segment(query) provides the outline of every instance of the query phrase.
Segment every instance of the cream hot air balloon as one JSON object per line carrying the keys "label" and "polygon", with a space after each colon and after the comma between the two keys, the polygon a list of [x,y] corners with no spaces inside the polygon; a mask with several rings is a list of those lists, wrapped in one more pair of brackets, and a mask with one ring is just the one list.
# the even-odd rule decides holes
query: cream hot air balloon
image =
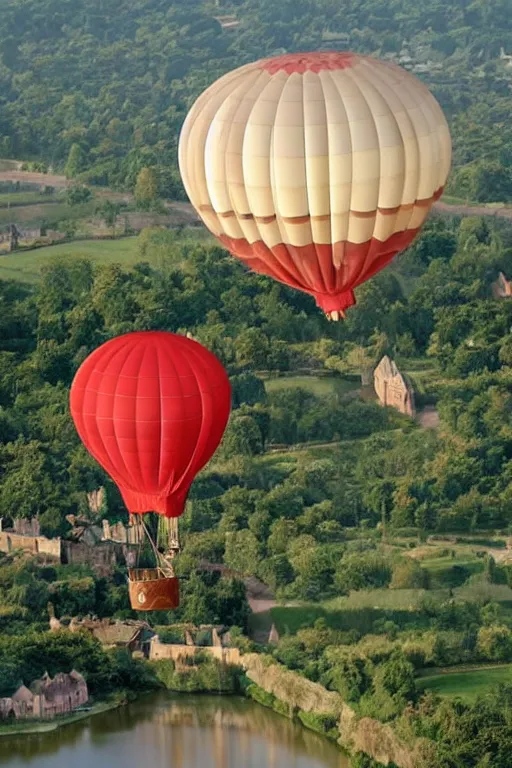
{"label": "cream hot air balloon", "polygon": [[440,106],[424,84],[412,75],[391,63],[345,52],[320,52],[304,54],[289,54],[248,64],[220,78],[199,97],[187,116],[180,139],[179,158],[181,174],[189,198],[210,231],[238,258],[254,271],[311,294],[330,319],[338,319],[355,301],[353,289],[387,265],[393,257],[411,243],[446,183],[451,163],[451,143],[448,127]]}

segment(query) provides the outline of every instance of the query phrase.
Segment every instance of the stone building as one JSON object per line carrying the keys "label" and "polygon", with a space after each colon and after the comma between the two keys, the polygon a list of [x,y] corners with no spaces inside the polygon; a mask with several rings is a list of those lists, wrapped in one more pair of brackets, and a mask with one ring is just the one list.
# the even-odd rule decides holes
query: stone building
{"label": "stone building", "polygon": [[103,541],[112,541],[123,544],[130,545],[138,545],[143,541],[144,535],[144,530],[141,524],[140,516],[130,515],[127,527],[121,521],[114,524],[105,519],[102,521],[103,531]]}
{"label": "stone building", "polygon": [[57,673],[53,679],[47,673],[39,680],[34,681],[29,687],[22,685],[10,697],[0,698],[0,720],[25,719],[31,718],[46,719],[69,713],[87,703],[89,697],[87,684],[83,676],[75,670],[68,674]]}
{"label": "stone building", "polygon": [[80,621],[73,618],[69,627],[70,632],[85,630],[89,632],[101,643],[104,648],[126,648],[132,652],[138,651],[148,655],[150,642],[153,637],[154,633],[146,622],[134,620],[118,621],[107,619],[100,620],[87,618]]}
{"label": "stone building", "polygon": [[62,542],[62,562],[70,564],[88,564],[98,576],[103,577],[109,576],[117,565],[130,565],[137,551],[137,546],[133,544],[124,544],[111,538],[106,540],[103,527],[77,520],[74,526]]}
{"label": "stone building", "polygon": [[35,555],[44,555],[50,560],[61,561],[61,538],[49,539],[39,533],[39,522],[35,519],[29,520],[15,519],[13,528],[4,528],[0,517],[0,552],[8,553],[20,550]]}
{"label": "stone building", "polygon": [[[13,528],[3,529],[0,517],[0,552],[9,553],[19,550],[32,555],[43,555],[46,559],[66,564],[78,564],[89,565],[99,577],[110,576],[117,565],[133,566],[138,548],[139,534],[119,524],[125,531],[120,541],[112,537],[104,538],[104,528],[69,514],[67,520],[73,526],[64,539],[58,537],[50,539],[40,535],[39,521],[35,518],[30,520],[15,519]],[[114,526],[117,535],[120,531]]]}
{"label": "stone building", "polygon": [[[157,634],[153,636],[150,643],[149,659],[153,661],[160,660],[172,660],[176,665],[187,664],[187,659],[192,660],[198,652],[207,654],[223,664],[239,665],[241,661],[241,655],[239,649],[232,646],[230,634],[224,626],[212,626],[206,625],[199,627],[190,627],[182,625],[176,625],[167,629],[175,628],[183,632],[184,643],[163,643]],[[199,634],[203,635],[199,641]]]}
{"label": "stone building", "polygon": [[402,413],[412,417],[415,415],[414,394],[412,387],[405,376],[401,374],[396,365],[388,356],[384,356],[374,371],[374,388],[382,405],[392,407]]}
{"label": "stone building", "polygon": [[508,281],[504,274],[500,272],[497,280],[492,286],[492,290],[494,298],[510,298],[512,295],[512,285],[510,281]]}

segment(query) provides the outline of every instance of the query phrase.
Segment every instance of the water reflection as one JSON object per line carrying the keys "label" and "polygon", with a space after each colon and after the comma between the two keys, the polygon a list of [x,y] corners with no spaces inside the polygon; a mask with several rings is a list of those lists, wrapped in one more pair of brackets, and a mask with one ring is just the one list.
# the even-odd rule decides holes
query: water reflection
{"label": "water reflection", "polygon": [[49,733],[0,738],[0,767],[5,768],[96,768],[348,768],[348,762],[335,746],[319,736],[252,702],[232,697],[174,696],[161,694],[146,697],[131,705]]}

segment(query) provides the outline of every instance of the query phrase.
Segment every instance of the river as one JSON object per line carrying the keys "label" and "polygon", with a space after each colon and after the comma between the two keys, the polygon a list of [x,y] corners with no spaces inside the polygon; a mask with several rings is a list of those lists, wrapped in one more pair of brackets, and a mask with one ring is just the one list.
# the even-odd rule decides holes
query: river
{"label": "river", "polygon": [[146,696],[131,704],[47,733],[0,738],[0,768],[348,768],[349,762],[336,746],[322,737],[255,703],[242,698],[160,694]]}

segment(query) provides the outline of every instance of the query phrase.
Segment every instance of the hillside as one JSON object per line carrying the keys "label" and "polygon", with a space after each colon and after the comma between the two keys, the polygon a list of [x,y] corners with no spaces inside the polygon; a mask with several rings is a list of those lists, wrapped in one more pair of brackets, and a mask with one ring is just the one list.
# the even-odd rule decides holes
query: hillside
{"label": "hillside", "polygon": [[[201,90],[223,73],[250,60],[285,51],[326,48],[350,49],[393,59],[427,81],[448,114],[454,138],[456,171],[449,188],[464,199],[507,201],[511,199],[510,157],[512,138],[509,118],[510,106],[512,23],[506,0],[452,0],[422,4],[407,0],[396,0],[384,8],[377,0],[338,2],[334,0],[247,0],[224,6],[176,0],[170,4],[161,0],[111,0],[107,9],[97,0],[82,0],[78,5],[67,0],[14,0],[0,16],[1,63],[0,156],[32,158],[62,170],[73,148],[72,171],[88,182],[132,189],[138,172],[144,166],[157,166],[162,197],[184,199],[176,162],[177,138],[186,112]],[[230,12],[238,23],[222,21]]]}

